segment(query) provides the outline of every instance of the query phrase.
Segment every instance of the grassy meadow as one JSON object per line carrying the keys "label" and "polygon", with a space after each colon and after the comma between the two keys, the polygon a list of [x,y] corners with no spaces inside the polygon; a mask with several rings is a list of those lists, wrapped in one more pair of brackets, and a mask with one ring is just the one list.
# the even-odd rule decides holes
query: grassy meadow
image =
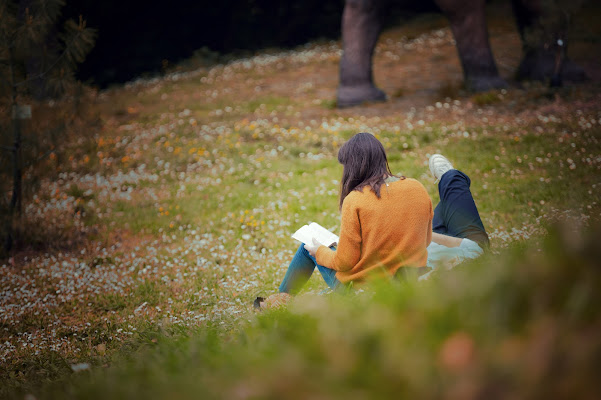
{"label": "grassy meadow", "polygon": [[[472,95],[461,89],[462,74],[450,30],[442,17],[432,15],[383,33],[375,53],[375,81],[390,97],[386,103],[335,109],[340,42],[317,42],[289,51],[272,51],[210,67],[195,68],[193,60],[159,78],[140,80],[94,94],[91,107],[97,121],[77,141],[67,144],[64,158],[50,158],[43,167],[58,171],[44,182],[25,213],[25,224],[53,235],[54,247],[22,251],[0,264],[0,398],[380,398],[384,397],[447,398],[545,397],[592,398],[601,389],[596,378],[601,360],[599,241],[601,221],[601,63],[598,50],[601,32],[587,8],[577,19],[571,50],[572,59],[585,67],[592,79],[586,83],[552,90],[541,84],[516,84],[511,80],[520,58],[520,41],[506,8],[499,8],[489,18],[491,41],[501,75],[513,83],[508,89]],[[373,133],[386,147],[392,172],[421,180],[436,205],[439,194],[426,164],[430,154],[442,153],[471,177],[473,194],[491,239],[492,251],[480,259],[439,273],[425,283],[376,282],[345,295],[318,295],[326,286],[316,272],[303,292],[285,308],[256,314],[251,305],[255,297],[274,294],[298,245],[290,236],[298,227],[313,220],[337,232],[339,224],[338,193],[342,168],[336,161],[337,150],[350,137],[361,130]],[[61,247],[61,237],[85,237]]]}

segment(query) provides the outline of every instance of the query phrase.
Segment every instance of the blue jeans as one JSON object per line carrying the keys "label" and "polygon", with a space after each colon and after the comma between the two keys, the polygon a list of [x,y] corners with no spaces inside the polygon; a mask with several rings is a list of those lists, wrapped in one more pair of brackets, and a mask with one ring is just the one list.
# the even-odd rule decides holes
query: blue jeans
{"label": "blue jeans", "polygon": [[440,198],[440,203],[435,207],[432,227],[434,232],[460,238],[467,238],[474,241],[484,248],[489,248],[489,239],[481,219],[469,188],[471,182],[468,176],[459,170],[453,169],[443,174],[438,185]]}
{"label": "blue jeans", "polygon": [[308,251],[304,248],[304,244],[301,244],[298,249],[291,262],[284,278],[279,288],[279,292],[283,292],[293,294],[297,293],[305,284],[308,281],[316,266],[328,286],[333,289],[336,289],[343,284],[335,277],[336,271],[318,264],[315,257],[311,256]]}

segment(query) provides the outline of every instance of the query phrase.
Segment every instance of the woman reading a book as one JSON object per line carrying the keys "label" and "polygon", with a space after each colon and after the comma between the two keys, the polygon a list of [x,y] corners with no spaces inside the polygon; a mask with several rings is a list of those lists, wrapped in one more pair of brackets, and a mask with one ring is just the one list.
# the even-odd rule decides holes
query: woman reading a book
{"label": "woman reading a book", "polygon": [[489,240],[469,188],[471,181],[466,174],[454,168],[447,158],[437,153],[431,156],[429,162],[430,170],[438,183],[440,201],[433,212],[431,201],[423,186],[415,180],[392,175],[383,146],[372,134],[359,133],[342,146],[338,154],[338,160],[344,167],[340,196],[340,206],[342,217],[338,247],[328,247],[332,240],[327,236],[317,236],[328,242],[325,246],[314,239],[301,245],[298,249],[279,288],[281,293],[297,293],[308,280],[316,267],[330,288],[335,289],[343,286],[349,282],[364,280],[368,275],[405,276],[408,272],[423,278],[441,263],[452,264],[480,256],[489,246]]}
{"label": "woman reading a book", "polygon": [[311,243],[304,243],[298,249],[279,288],[282,293],[296,294],[308,280],[316,267],[330,288],[336,289],[352,282],[360,282],[371,276],[390,276],[412,274],[418,275],[427,272],[427,248],[432,239],[432,228],[433,208],[429,195],[421,183],[413,179],[393,175],[390,170],[384,148],[374,136],[368,133],[357,133],[339,149],[338,160],[343,166],[340,197],[341,225],[337,248],[327,247],[330,243],[324,244],[313,239]]}

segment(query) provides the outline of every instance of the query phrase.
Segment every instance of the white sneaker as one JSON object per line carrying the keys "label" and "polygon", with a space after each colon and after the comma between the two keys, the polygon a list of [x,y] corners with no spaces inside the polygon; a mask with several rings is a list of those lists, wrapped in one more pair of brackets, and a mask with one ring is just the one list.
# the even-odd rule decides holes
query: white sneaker
{"label": "white sneaker", "polygon": [[440,154],[435,154],[430,157],[429,162],[429,167],[432,174],[436,179],[437,183],[445,172],[454,169],[453,166],[448,159]]}

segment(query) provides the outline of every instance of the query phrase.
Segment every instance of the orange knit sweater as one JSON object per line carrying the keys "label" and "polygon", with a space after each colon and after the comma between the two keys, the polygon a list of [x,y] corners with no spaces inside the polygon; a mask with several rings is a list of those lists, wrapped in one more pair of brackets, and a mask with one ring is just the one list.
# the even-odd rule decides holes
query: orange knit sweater
{"label": "orange knit sweater", "polygon": [[341,212],[340,238],[336,251],[322,245],[317,250],[316,259],[319,264],[337,271],[336,276],[339,282],[360,281],[372,273],[392,276],[400,267],[420,267],[426,265],[427,257],[426,247],[431,243],[433,210],[430,198],[423,185],[416,180],[407,178],[381,186],[381,199],[377,197],[370,187],[365,187],[362,192],[353,191],[344,199]]}

